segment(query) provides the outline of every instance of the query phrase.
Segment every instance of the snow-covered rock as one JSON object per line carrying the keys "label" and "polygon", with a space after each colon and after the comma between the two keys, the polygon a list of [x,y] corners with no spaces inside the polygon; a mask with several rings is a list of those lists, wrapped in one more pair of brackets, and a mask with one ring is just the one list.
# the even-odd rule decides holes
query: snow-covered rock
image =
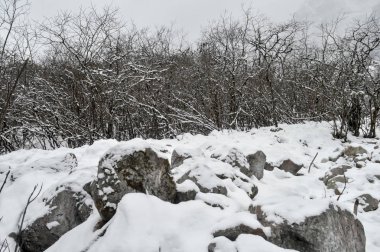
{"label": "snow-covered rock", "polygon": [[378,209],[379,201],[380,200],[376,199],[369,194],[364,194],[358,197],[359,201],[360,206],[361,205],[364,212],[374,211]]}
{"label": "snow-covered rock", "polygon": [[[211,203],[208,201],[216,196],[213,194],[220,194],[220,195],[231,199],[244,208],[248,207],[247,201],[248,202],[257,195],[258,190],[252,179],[248,177],[237,169],[227,163],[214,158],[194,158],[186,159],[182,165],[173,170],[173,176],[177,185],[177,196],[178,202],[181,201],[192,200],[196,198],[201,198],[207,203]],[[219,208],[224,206],[218,204]]]}
{"label": "snow-covered rock", "polygon": [[348,156],[353,157],[364,154],[368,153],[368,151],[366,149],[359,145],[348,145],[344,150],[344,155]]}
{"label": "snow-covered rock", "polygon": [[248,212],[242,212],[234,215],[233,218],[228,218],[222,221],[216,226],[214,228],[213,236],[218,237],[222,236],[227,238],[232,241],[235,241],[239,235],[244,234],[249,234],[261,236],[265,239],[272,234],[269,227],[265,227],[258,221],[257,221],[256,217]]}
{"label": "snow-covered rock", "polygon": [[324,177],[322,178],[323,182],[327,185],[328,181],[333,178],[339,175],[344,175],[347,170],[353,168],[349,165],[345,164],[341,165],[339,165],[332,168],[327,172],[326,172]]}
{"label": "snow-covered rock", "polygon": [[363,225],[354,216],[351,212],[342,209],[336,206],[330,205],[328,209],[317,215],[306,217],[304,221],[300,222],[293,222],[285,221],[279,224],[273,222],[267,221],[265,212],[260,207],[256,207],[253,211],[258,215],[258,219],[263,223],[271,226],[271,236],[267,238],[271,242],[281,247],[301,251],[319,252],[338,251],[348,251],[365,252],[366,240]]}
{"label": "snow-covered rock", "polygon": [[241,151],[236,148],[231,148],[228,152],[224,153],[215,153],[210,156],[213,158],[215,158],[219,160],[229,164],[233,167],[237,168],[238,169],[243,173],[248,176],[250,176],[250,175],[246,173],[249,171],[249,165],[248,161],[246,157]]}
{"label": "snow-covered rock", "polygon": [[286,160],[285,159],[279,167],[279,169],[285,171],[285,172],[289,172],[294,175],[297,175],[298,171],[304,166],[302,164],[298,164],[293,161],[289,159]]}
{"label": "snow-covered rock", "polygon": [[156,196],[166,201],[173,202],[176,194],[176,188],[172,178],[169,173],[170,169],[169,161],[164,154],[166,150],[161,146],[152,146],[142,140],[136,140],[122,144],[110,149],[99,162],[97,179],[93,185],[91,194],[95,202],[95,205],[103,219],[106,221],[110,220],[116,211],[118,203],[125,194],[133,192],[141,192]]}
{"label": "snow-covered rock", "polygon": [[171,157],[171,169],[173,169],[181,165],[182,165],[184,160],[193,157],[204,157],[204,153],[198,148],[193,149],[184,147],[185,146],[179,146],[173,150]]}
{"label": "snow-covered rock", "polygon": [[29,252],[33,252],[44,251],[58,240],[62,235],[84,222],[90,215],[92,211],[92,206],[85,203],[86,195],[73,191],[69,188],[58,188],[57,194],[51,199],[46,202],[50,209],[48,213],[41,217],[35,220],[23,230],[19,239],[20,244],[22,251]]}

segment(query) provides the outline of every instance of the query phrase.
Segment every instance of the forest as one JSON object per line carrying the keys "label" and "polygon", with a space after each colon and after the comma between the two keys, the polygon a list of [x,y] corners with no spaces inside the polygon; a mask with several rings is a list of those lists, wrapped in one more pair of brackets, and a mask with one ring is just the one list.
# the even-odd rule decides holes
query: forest
{"label": "forest", "polygon": [[243,10],[239,19],[225,15],[205,27],[198,41],[190,41],[181,33],[170,27],[162,27],[155,29],[141,29],[123,20],[121,13],[114,7],[82,9],[74,13],[63,12],[50,19],[39,22],[28,22],[28,3],[22,0],[3,0],[0,7],[0,154],[23,148],[35,148],[49,149],[65,146],[72,148],[92,143],[99,139],[129,140],[136,137],[161,139],[174,137],[185,132],[207,134],[214,130],[247,130],[258,127],[297,123],[305,121],[330,121],[334,128],[333,136],[345,140],[349,131],[356,136],[374,138],[380,110],[380,63],[379,59],[380,31],[380,20],[373,14],[362,20],[349,20],[349,26],[342,25],[344,17],[321,24],[302,22],[293,19],[283,23],[274,23],[249,9]]}

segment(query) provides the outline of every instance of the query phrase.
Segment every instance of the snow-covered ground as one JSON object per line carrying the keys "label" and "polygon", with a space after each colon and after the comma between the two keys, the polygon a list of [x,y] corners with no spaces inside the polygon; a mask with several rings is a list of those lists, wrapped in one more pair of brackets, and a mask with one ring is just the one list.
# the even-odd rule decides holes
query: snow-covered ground
{"label": "snow-covered ground", "polygon": [[[344,143],[332,137],[330,124],[326,122],[319,123],[309,122],[304,124],[294,125],[280,125],[280,130],[269,127],[252,130],[248,132],[229,131],[213,132],[208,136],[185,134],[174,139],[158,140],[145,140],[147,144],[164,147],[168,150],[165,154],[169,159],[174,148],[196,149],[206,157],[226,155],[233,147],[247,155],[260,150],[266,154],[267,162],[277,167],[285,160],[290,159],[304,167],[300,171],[300,176],[295,176],[276,168],[272,171],[264,170],[264,176],[260,181],[253,177],[251,182],[258,187],[259,193],[253,200],[240,194],[236,186],[230,185],[228,195],[198,195],[196,200],[174,204],[163,201],[153,196],[135,193],[124,196],[114,217],[102,229],[94,230],[101,217],[93,206],[94,211],[86,221],[61,237],[48,251],[159,251],[202,251],[206,251],[208,245],[214,239],[212,234],[215,230],[241,223],[245,223],[252,227],[262,227],[252,214],[247,213],[249,205],[260,205],[268,215],[268,219],[275,222],[286,220],[298,223],[303,221],[306,216],[317,215],[327,209],[331,201],[352,212],[355,199],[365,193],[371,194],[375,199],[380,199],[380,140],[349,137],[349,142]],[[0,241],[6,238],[13,248],[14,242],[7,234],[15,232],[22,212],[28,197],[36,184],[43,185],[41,195],[29,206],[24,226],[48,212],[45,202],[56,194],[61,185],[68,185],[73,191],[81,191],[87,196],[86,201],[89,205],[93,205],[92,198],[83,191],[83,186],[96,178],[99,159],[111,148],[121,144],[114,140],[101,140],[91,145],[75,149],[63,148],[51,151],[37,150],[20,150],[0,157],[0,186],[6,173],[10,169],[12,174],[0,195]],[[366,251],[373,252],[380,251],[380,209],[365,213],[360,206],[357,218],[363,223],[367,240]],[[253,243],[257,251],[285,251],[260,237],[251,235],[241,235],[235,242],[219,237],[218,244],[223,244],[225,251],[232,251],[237,248],[241,251],[251,251]],[[348,182],[343,194],[338,202],[334,190],[327,188],[321,179],[330,169],[343,164],[348,164],[354,167],[346,171]],[[356,168],[354,160],[338,155],[349,145],[360,145],[368,151],[368,159],[362,161],[363,168]],[[213,201],[226,207],[222,209],[205,204],[206,201]],[[308,168],[316,153],[318,154],[308,174]],[[74,153],[78,162],[77,166],[69,153]],[[337,183],[338,190],[342,191],[344,183]],[[99,235],[107,228],[107,232],[103,236]],[[52,227],[58,223],[48,223]],[[271,230],[263,230],[269,234]],[[229,172],[227,165],[225,171]]]}

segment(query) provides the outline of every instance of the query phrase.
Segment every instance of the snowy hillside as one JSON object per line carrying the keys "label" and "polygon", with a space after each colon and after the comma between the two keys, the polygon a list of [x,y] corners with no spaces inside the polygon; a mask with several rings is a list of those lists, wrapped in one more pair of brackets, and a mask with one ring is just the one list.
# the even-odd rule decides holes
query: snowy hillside
{"label": "snowy hillside", "polygon": [[[380,140],[349,137],[348,143],[332,138],[330,123],[309,122],[304,124],[254,129],[248,132],[230,131],[214,132],[207,136],[184,134],[175,139],[155,140],[136,139],[121,143],[114,140],[97,141],[92,145],[75,149],[63,148],[51,151],[37,150],[21,150],[0,156],[0,187],[9,169],[11,173],[0,195],[0,242],[6,240],[13,251],[20,220],[29,196],[35,185],[42,185],[41,193],[28,207],[22,229],[29,229],[24,234],[37,234],[35,227],[38,220],[38,230],[56,235],[51,239],[58,239],[47,251],[195,251],[295,251],[282,248],[275,238],[277,225],[290,225],[300,227],[314,217],[330,211],[340,213],[353,212],[355,200],[359,199],[357,218],[364,226],[366,251],[373,252],[380,251],[380,211],[377,207],[380,196]],[[115,167],[122,158],[143,149],[153,151],[159,160],[168,160],[180,157],[185,158],[171,161],[170,176],[175,182],[176,202],[170,203],[145,188],[147,194],[131,192],[125,195],[117,205],[110,203],[114,193],[119,193],[109,179],[116,177]],[[66,209],[72,205],[80,210],[73,215],[79,219],[76,225],[54,213],[61,210],[56,196],[65,191],[71,191],[77,203],[64,203]],[[35,242],[45,242],[40,239],[22,236],[24,240],[23,246],[33,247]],[[100,209],[116,209],[108,221],[104,221],[106,213]],[[257,167],[260,161],[266,169],[245,171],[246,167]],[[71,228],[64,234],[62,221]],[[243,230],[235,238],[235,226]],[[171,194],[167,191],[158,194]],[[347,230],[347,238],[351,235]],[[182,198],[178,200],[179,192]]]}

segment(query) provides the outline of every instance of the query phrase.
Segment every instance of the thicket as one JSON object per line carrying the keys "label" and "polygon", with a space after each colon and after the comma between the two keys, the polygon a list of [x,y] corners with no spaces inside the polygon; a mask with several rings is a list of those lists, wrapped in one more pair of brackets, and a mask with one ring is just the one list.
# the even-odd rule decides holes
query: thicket
{"label": "thicket", "polygon": [[380,109],[380,69],[378,49],[380,42],[380,21],[373,15],[364,20],[350,22],[351,26],[342,31],[339,20],[321,25],[304,23],[293,20],[280,24],[252,15],[250,11],[245,11],[239,20],[224,16],[204,30],[199,41],[190,43],[171,29],[163,27],[154,31],[139,29],[122,22],[117,11],[109,8],[98,11],[94,9],[82,10],[78,14],[64,13],[38,24],[23,23],[27,7],[21,0],[3,0],[0,11],[0,153],[28,147],[51,148],[62,146],[76,147],[102,139],[113,138],[119,140],[127,140],[135,137],[152,138],[169,138],[185,132],[206,134],[213,130],[231,129],[246,130],[253,127],[276,126],[280,123],[297,123],[307,120],[327,120],[333,122],[335,137],[346,139],[349,130],[355,135],[362,134],[366,137],[376,137],[375,131]]}

